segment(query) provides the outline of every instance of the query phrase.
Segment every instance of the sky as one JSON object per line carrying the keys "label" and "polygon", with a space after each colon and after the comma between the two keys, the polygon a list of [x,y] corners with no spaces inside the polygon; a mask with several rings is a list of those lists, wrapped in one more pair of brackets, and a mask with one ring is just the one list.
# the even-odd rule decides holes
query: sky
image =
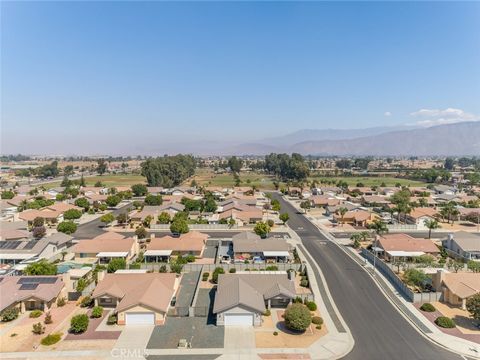
{"label": "sky", "polygon": [[1,2],[1,153],[60,154],[152,153],[215,144],[247,142],[290,133],[301,129],[360,128],[409,124],[424,126],[480,119],[480,3],[418,2]]}

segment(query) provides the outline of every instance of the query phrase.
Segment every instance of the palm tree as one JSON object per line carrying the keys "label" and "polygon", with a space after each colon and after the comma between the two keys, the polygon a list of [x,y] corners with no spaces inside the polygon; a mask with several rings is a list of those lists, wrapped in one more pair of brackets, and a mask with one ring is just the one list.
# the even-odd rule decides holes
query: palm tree
{"label": "palm tree", "polygon": [[348,211],[348,209],[344,207],[341,207],[338,211],[341,216],[341,218],[342,226],[344,223],[344,216]]}
{"label": "palm tree", "polygon": [[437,220],[435,219],[426,219],[424,222],[425,225],[429,230],[428,238],[430,239],[431,238],[431,234],[432,230],[440,228],[440,226]]}

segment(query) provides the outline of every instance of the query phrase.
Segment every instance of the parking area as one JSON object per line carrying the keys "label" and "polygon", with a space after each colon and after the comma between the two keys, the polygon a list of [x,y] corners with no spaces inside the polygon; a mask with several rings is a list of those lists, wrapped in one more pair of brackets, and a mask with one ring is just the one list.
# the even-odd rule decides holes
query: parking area
{"label": "parking area", "polygon": [[205,250],[204,248],[203,258],[206,258],[215,259],[217,255],[217,249],[218,241],[214,240],[208,240],[206,243]]}
{"label": "parking area", "polygon": [[214,295],[215,289],[200,289],[196,304],[196,308],[201,308],[205,307],[209,309],[207,317],[167,317],[166,323],[162,326],[156,326],[153,331],[149,341],[147,345],[147,349],[176,349],[181,338],[191,343],[192,348],[224,348],[224,326],[215,326],[215,317],[212,312]]}

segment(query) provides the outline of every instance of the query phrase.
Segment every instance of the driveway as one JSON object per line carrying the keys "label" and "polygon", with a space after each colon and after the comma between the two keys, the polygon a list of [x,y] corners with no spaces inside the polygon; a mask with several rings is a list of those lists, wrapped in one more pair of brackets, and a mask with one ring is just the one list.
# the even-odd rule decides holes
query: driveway
{"label": "driveway", "polygon": [[151,325],[151,326],[140,325],[136,326],[129,325],[125,326],[113,349],[117,349],[120,350],[125,349],[136,350],[145,349],[155,326]]}
{"label": "driveway", "polygon": [[254,328],[250,326],[225,326],[225,339],[224,348],[231,350],[240,350],[251,349],[255,348],[255,337]]}

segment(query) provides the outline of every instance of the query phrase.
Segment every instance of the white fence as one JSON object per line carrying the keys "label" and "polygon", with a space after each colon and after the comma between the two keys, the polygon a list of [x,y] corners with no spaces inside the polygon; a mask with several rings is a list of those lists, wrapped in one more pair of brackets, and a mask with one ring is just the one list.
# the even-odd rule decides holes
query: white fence
{"label": "white fence", "polygon": [[[291,270],[300,271],[303,264],[297,263],[287,263],[265,264],[245,264],[241,263],[233,264],[202,264],[188,263],[183,265],[182,271],[186,272],[195,271],[212,272],[218,267],[222,267],[227,273],[232,269],[236,269],[236,271],[267,271],[267,268],[272,269],[275,267],[280,271],[286,271]],[[139,266],[143,269],[146,269],[154,272],[158,272],[161,267],[165,266],[167,271],[170,271],[170,263],[143,263]]]}
{"label": "white fence", "polygon": [[[188,226],[190,230],[233,230],[238,229],[238,225],[233,225],[233,226],[226,224],[189,224]],[[151,224],[150,227],[151,230],[168,230],[170,229],[170,225],[168,224]]]}

